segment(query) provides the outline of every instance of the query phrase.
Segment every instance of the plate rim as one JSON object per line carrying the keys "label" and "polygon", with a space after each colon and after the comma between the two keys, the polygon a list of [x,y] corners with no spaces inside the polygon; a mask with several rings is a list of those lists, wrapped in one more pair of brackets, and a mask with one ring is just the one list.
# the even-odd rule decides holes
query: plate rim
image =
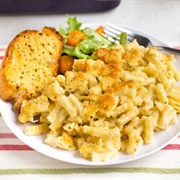
{"label": "plate rim", "polygon": [[[25,144],[27,145],[36,151],[44,155],[52,158],[58,160],[69,163],[74,164],[80,165],[95,166],[102,166],[117,165],[134,161],[148,156],[158,151],[164,147],[171,142],[180,135],[180,128],[178,129],[179,131],[171,138],[165,143],[162,145],[147,153],[137,156],[136,157],[137,153],[136,153],[133,155],[132,156],[132,158],[128,158],[124,160],[120,161],[116,161],[116,158],[113,159],[106,162],[94,162],[87,160],[84,158],[81,159],[84,160],[80,162],[76,162],[66,159],[60,159],[41,151],[39,148],[33,146],[33,145],[22,138],[22,134],[27,137],[22,131],[16,132],[17,131],[14,132],[13,126],[12,126],[10,121],[7,121],[8,114],[5,113],[5,111],[3,111],[3,108],[0,108],[0,111],[3,119],[6,124],[13,134],[20,140]],[[152,39],[153,40],[157,41],[160,45],[164,45],[169,46],[169,45],[154,36],[149,34],[130,27],[121,26],[123,27],[131,30],[140,34],[142,34]],[[94,26],[98,27],[99,25],[103,25],[105,24],[95,23],[84,23],[83,26],[86,27],[90,27]],[[0,99],[0,107],[4,107],[7,105],[11,107],[11,112],[12,110],[12,106],[9,102],[5,102]],[[44,144],[45,146],[54,150],[54,148],[48,145]],[[145,145],[141,145],[141,146],[138,150],[143,147]],[[60,152],[63,151],[60,149],[56,149]],[[175,125],[171,125],[173,126],[177,126],[177,124]],[[131,156],[132,155],[125,155],[127,156]],[[27,125],[23,125],[23,127],[25,126]],[[17,116],[16,119],[17,121]],[[33,136],[36,137],[38,136]]]}

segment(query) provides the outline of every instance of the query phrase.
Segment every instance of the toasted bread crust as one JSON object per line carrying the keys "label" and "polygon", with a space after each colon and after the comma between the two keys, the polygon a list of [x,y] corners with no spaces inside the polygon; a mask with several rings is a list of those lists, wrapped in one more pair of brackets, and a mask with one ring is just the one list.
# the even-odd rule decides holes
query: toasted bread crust
{"label": "toasted bread crust", "polygon": [[63,43],[63,39],[61,35],[53,28],[49,27],[44,27],[41,32],[34,30],[26,30],[20,33],[12,40],[7,49],[0,69],[0,98],[5,101],[11,101],[15,103],[14,108],[19,111],[21,103],[24,99],[30,99],[38,96],[43,88],[50,83],[53,77],[57,76],[58,72],[58,64],[62,51]]}

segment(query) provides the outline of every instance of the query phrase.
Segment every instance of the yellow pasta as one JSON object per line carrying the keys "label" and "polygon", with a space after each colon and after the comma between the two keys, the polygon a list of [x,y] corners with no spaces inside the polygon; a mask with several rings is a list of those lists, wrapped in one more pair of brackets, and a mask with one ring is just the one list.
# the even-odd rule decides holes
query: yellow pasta
{"label": "yellow pasta", "polygon": [[21,123],[26,123],[30,121],[31,122],[36,122],[36,121],[34,117],[40,113],[45,112],[49,111],[48,110],[49,104],[50,104],[47,97],[43,95],[41,96],[40,96],[35,99],[27,101],[23,101],[21,108],[21,112],[23,112],[19,114],[18,118]]}
{"label": "yellow pasta", "polygon": [[180,76],[179,72],[174,65],[174,57],[160,52],[154,47],[150,48],[145,48],[138,45],[136,40],[123,46],[117,44],[111,49],[99,48],[93,54],[91,59],[87,59],[75,60],[71,71],[67,71],[64,75],[58,75],[51,84],[44,88],[41,95],[29,101],[24,101],[18,118],[21,123],[30,123],[34,125],[27,127],[24,132],[28,135],[34,135],[46,133],[45,143],[55,148],[65,149],[71,151],[78,149],[82,156],[93,161],[106,161],[116,157],[120,151],[130,154],[134,154],[142,144],[148,144],[153,142],[156,131],[166,130],[171,125],[177,123],[177,113],[180,113],[180,87],[175,84]]}
{"label": "yellow pasta", "polygon": [[142,138],[137,132],[135,129],[130,129],[132,130],[127,133],[128,137],[128,140],[126,150],[129,154],[134,154],[137,150],[137,149],[142,143]]}
{"label": "yellow pasta", "polygon": [[44,123],[41,124],[28,126],[24,129],[24,133],[29,136],[33,136],[43,134],[49,131],[49,129],[48,124]]}
{"label": "yellow pasta", "polygon": [[48,119],[50,123],[49,128],[54,131],[57,131],[62,125],[64,120],[67,118],[68,114],[61,106],[61,104],[59,107],[59,103],[50,113],[47,117],[47,119]]}
{"label": "yellow pasta", "polygon": [[165,105],[164,109],[159,119],[158,127],[161,129],[167,129],[170,123],[173,122],[174,122],[175,119],[174,119],[176,115],[176,111],[174,110],[172,106],[168,105]]}
{"label": "yellow pasta", "polygon": [[128,111],[133,108],[133,103],[132,102],[129,102],[125,103],[121,105],[120,105],[116,108],[115,109],[111,114],[112,117],[115,118],[119,115]]}
{"label": "yellow pasta", "polygon": [[126,113],[122,115],[121,116],[121,117],[117,119],[117,124],[118,122],[119,126],[122,126],[126,124],[132,119],[138,115],[139,111],[137,107],[134,107]]}
{"label": "yellow pasta", "polygon": [[77,114],[77,110],[76,109],[67,96],[63,95],[62,94],[59,98],[59,101],[61,105],[67,112],[72,118],[76,116]]}
{"label": "yellow pasta", "polygon": [[61,136],[58,136],[56,140],[57,144],[57,147],[71,151],[75,150],[76,148],[74,145],[73,139],[72,138],[68,133],[64,132],[63,132]]}
{"label": "yellow pasta", "polygon": [[162,84],[157,84],[156,88],[156,92],[158,96],[159,100],[162,104],[168,104],[168,99],[164,88]]}
{"label": "yellow pasta", "polygon": [[154,131],[153,123],[153,119],[152,116],[148,117],[147,116],[143,116],[142,118],[144,122],[144,138],[143,139],[146,144],[152,143]]}

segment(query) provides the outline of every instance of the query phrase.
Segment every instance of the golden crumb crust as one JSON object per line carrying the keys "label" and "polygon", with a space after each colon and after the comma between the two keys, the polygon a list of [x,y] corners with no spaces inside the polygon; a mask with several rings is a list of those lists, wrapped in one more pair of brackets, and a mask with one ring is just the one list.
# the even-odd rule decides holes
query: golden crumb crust
{"label": "golden crumb crust", "polygon": [[41,32],[34,30],[26,30],[20,33],[12,40],[7,49],[0,69],[0,98],[5,101],[13,101],[15,110],[19,111],[21,104],[22,100],[26,99],[30,99],[39,95],[43,88],[51,82],[53,77],[58,76],[58,69],[59,59],[61,55],[62,51],[63,43],[63,39],[61,35],[53,28],[49,27],[44,27]]}

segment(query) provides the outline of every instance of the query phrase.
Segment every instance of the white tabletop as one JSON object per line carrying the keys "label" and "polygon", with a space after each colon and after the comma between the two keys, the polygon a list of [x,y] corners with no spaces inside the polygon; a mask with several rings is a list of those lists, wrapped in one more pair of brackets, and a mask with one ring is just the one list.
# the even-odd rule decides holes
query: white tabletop
{"label": "white tabletop", "polygon": [[[172,45],[180,44],[180,0],[122,0],[119,6],[112,10],[104,12],[98,13],[69,14],[72,16],[77,16],[79,20],[84,23],[102,23],[109,22],[137,29],[145,32],[155,36],[168,43]],[[11,41],[13,37],[21,31],[27,29],[40,29],[44,26],[51,26],[59,29],[59,24],[65,24],[67,19],[66,15],[62,14],[53,14],[49,15],[0,15],[0,45],[7,45]]]}

